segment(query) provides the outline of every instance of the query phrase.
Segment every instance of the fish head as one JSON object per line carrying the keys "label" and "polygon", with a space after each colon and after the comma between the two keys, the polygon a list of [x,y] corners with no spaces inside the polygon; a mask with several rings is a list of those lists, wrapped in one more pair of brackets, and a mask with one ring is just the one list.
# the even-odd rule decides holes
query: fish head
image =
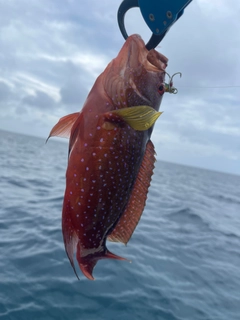
{"label": "fish head", "polygon": [[168,60],[165,56],[153,49],[149,51],[146,49],[145,44],[139,35],[133,35],[128,37],[117,57],[111,61],[104,73],[104,90],[115,109],[144,105],[150,106],[158,111],[164,91],[164,86],[165,70]]}

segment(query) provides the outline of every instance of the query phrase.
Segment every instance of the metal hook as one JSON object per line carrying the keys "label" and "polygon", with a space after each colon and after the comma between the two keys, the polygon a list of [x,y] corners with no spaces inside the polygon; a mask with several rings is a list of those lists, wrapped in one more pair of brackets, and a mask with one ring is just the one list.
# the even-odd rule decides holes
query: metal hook
{"label": "metal hook", "polygon": [[174,73],[171,77],[165,70],[165,75],[166,73],[169,77],[169,82],[167,83],[165,83],[165,92],[168,92],[173,94],[177,94],[178,92],[177,88],[173,87],[173,77],[178,74],[179,74],[181,79],[182,73],[180,72]]}
{"label": "metal hook", "polygon": [[[125,28],[124,21],[125,15],[128,10],[135,7],[139,7],[139,1],[137,0],[124,0],[120,5],[120,6],[118,10],[117,18],[119,27],[122,34],[125,39],[125,41],[128,37],[128,35]],[[160,35],[158,35],[152,34],[151,38],[150,39],[146,45],[147,50],[155,49],[164,37],[167,31]]]}
{"label": "metal hook", "polygon": [[130,9],[138,6],[146,23],[152,32],[152,35],[145,47],[149,50],[153,49],[157,47],[173,24],[184,14],[184,10],[187,6],[192,0],[156,0],[123,0],[119,7],[118,14],[118,22],[120,30],[124,38],[127,39],[128,35],[125,28],[124,23],[124,19],[126,12]]}
{"label": "metal hook", "polygon": [[176,72],[178,73],[174,73],[171,78],[170,80],[172,81],[173,77],[178,74],[180,75],[180,79],[182,77],[182,73],[180,72]]}
{"label": "metal hook", "polygon": [[135,7],[139,7],[138,2],[138,0],[127,0],[129,1],[124,0],[120,5],[119,10],[118,8],[117,18],[119,27],[122,34],[125,40],[128,38],[128,35],[126,31],[124,23],[124,19],[126,12],[130,9]]}

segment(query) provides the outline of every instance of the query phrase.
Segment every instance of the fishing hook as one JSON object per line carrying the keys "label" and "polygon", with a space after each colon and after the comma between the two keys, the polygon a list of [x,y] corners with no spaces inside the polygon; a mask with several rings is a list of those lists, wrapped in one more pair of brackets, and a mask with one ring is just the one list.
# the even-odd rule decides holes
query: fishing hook
{"label": "fishing hook", "polygon": [[169,78],[169,82],[167,83],[165,83],[165,92],[168,92],[173,94],[177,94],[178,92],[177,88],[173,87],[173,77],[178,74],[179,74],[181,79],[182,73],[180,72],[174,73],[171,77],[165,70],[165,74],[167,74]]}

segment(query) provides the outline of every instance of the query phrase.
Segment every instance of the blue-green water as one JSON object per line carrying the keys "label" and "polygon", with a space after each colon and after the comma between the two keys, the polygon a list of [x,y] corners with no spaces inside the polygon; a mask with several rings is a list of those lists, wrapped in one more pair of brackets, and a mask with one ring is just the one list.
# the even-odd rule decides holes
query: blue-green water
{"label": "blue-green water", "polygon": [[109,249],[116,254],[130,259],[132,263],[123,261],[103,260],[98,263],[94,271],[95,281],[89,281],[79,272],[81,280],[76,279],[65,253],[61,231],[61,209],[65,183],[65,172],[67,160],[67,144],[51,140],[46,146],[43,139],[36,138],[0,131],[0,318],[9,320],[88,319],[109,319],[210,320],[240,320],[240,177],[231,175],[161,162],[157,162],[147,204],[141,220],[132,238],[126,247],[120,244],[108,243]]}

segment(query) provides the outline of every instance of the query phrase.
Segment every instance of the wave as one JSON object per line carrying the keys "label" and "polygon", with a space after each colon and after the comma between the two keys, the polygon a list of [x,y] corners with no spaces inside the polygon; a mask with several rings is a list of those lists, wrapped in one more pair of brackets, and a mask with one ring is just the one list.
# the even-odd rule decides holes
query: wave
{"label": "wave", "polygon": [[204,220],[200,215],[193,211],[193,209],[187,207],[170,213],[169,216],[171,219],[182,224],[190,223],[191,224],[197,225],[198,227],[202,226],[210,228],[209,227],[209,223]]}
{"label": "wave", "polygon": [[213,198],[219,201],[222,201],[228,203],[232,203],[230,204],[234,203],[240,205],[240,199],[237,199],[233,197],[223,195],[219,194],[220,195],[216,195],[210,196]]}

